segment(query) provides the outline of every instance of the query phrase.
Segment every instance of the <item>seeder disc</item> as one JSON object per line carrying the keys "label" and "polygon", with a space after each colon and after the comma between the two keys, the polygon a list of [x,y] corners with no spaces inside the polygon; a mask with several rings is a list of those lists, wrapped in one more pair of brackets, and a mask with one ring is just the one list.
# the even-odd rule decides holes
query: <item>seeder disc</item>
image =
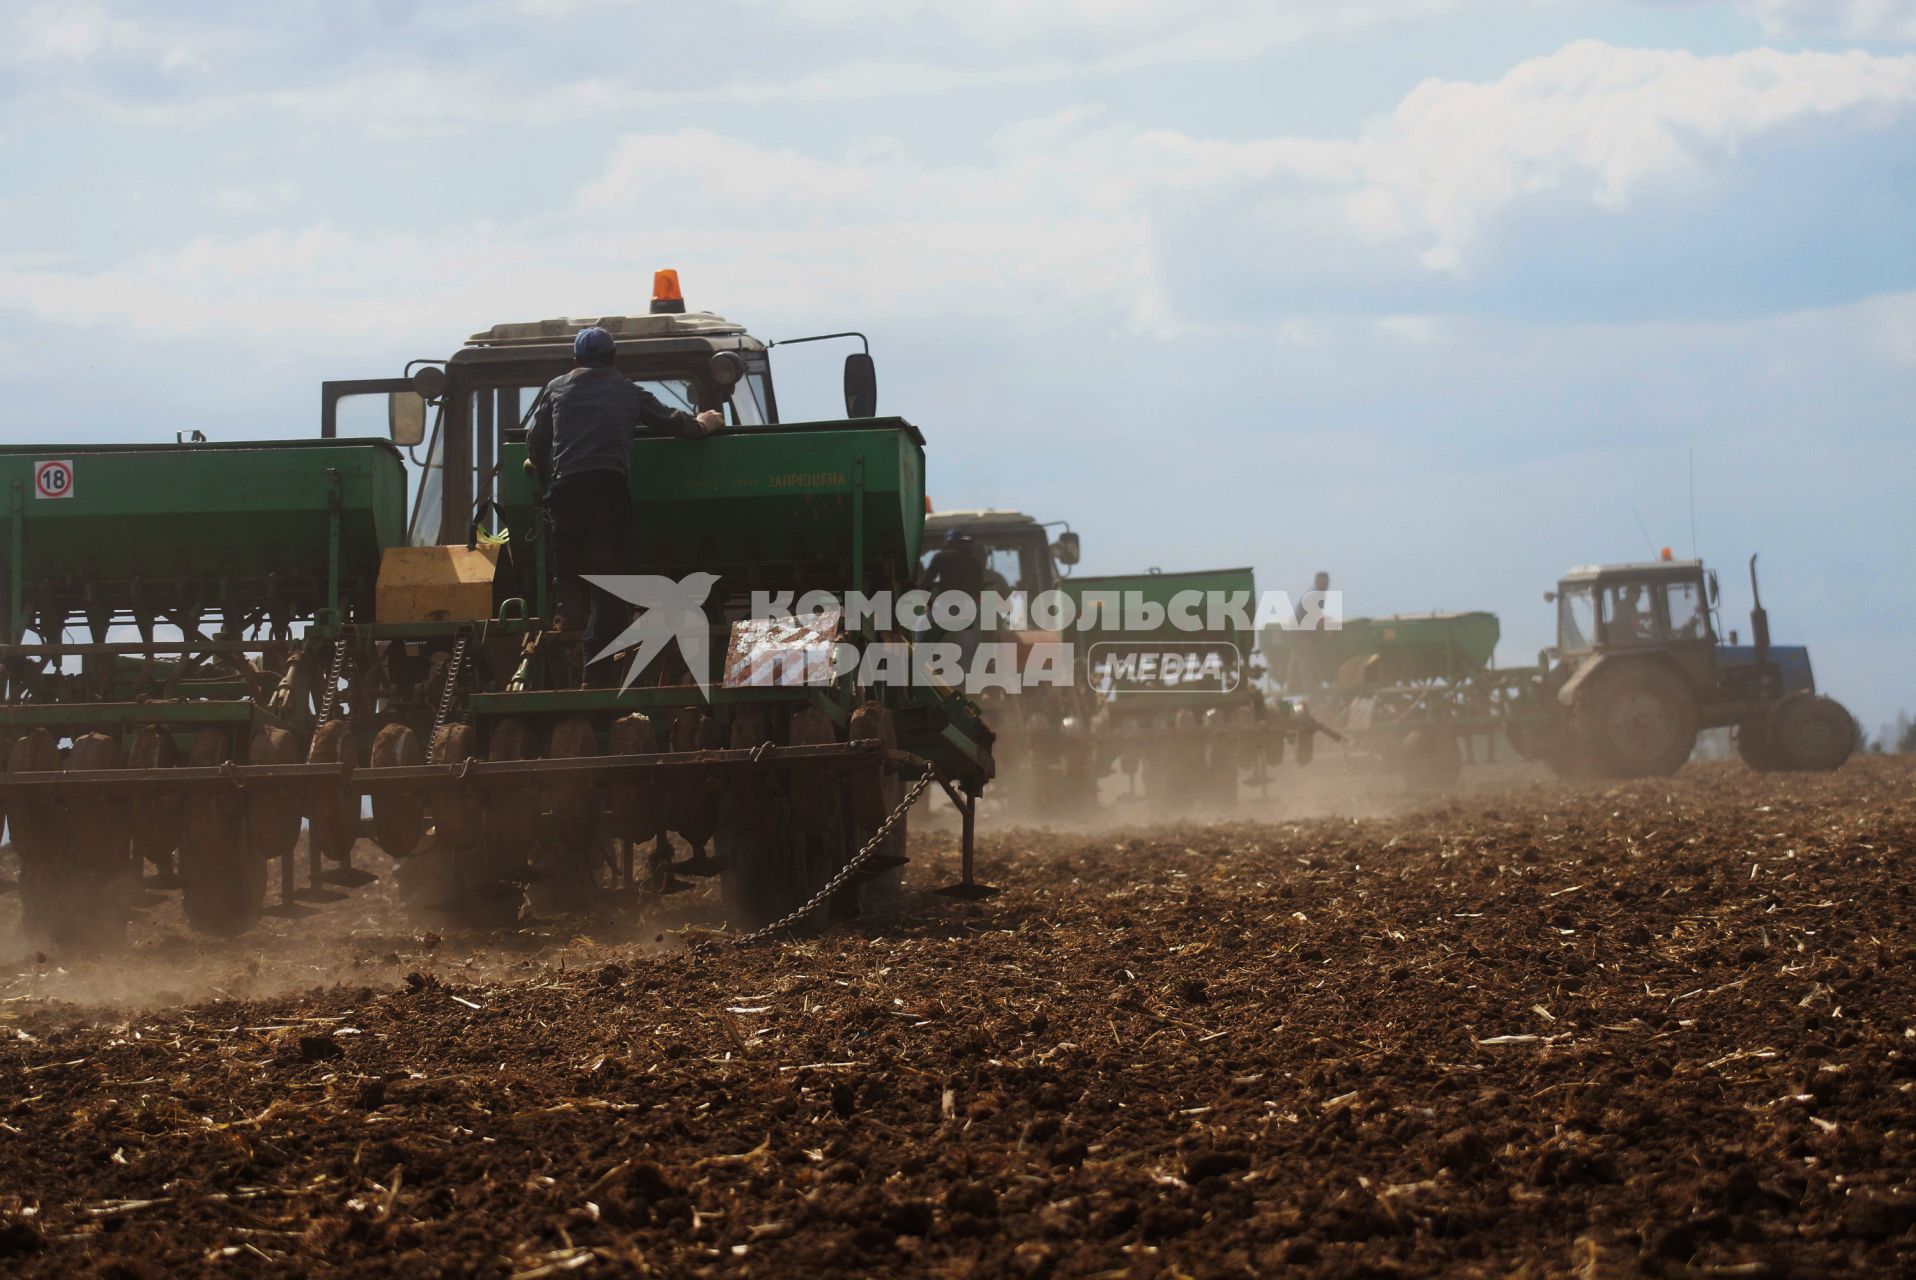
{"label": "seeder disc", "polygon": [[[174,877],[173,856],[180,843],[183,818],[178,797],[169,794],[164,786],[144,787],[129,807],[132,849],[136,858],[152,865],[163,881]],[[148,724],[138,732],[127,758],[127,767],[132,770],[150,771],[176,767],[179,762],[179,752],[172,734],[156,724]]]}
{"label": "seeder disc", "polygon": [[[373,822],[378,843],[389,856],[401,860],[415,852],[426,831],[426,812],[424,798],[420,792],[381,788],[372,795]],[[415,731],[403,724],[389,724],[378,732],[371,747],[370,766],[374,769],[411,766],[423,763],[424,755]]]}
{"label": "seeder disc", "polygon": [[[221,936],[240,934],[256,923],[264,903],[267,875],[267,857],[248,848],[246,802],[234,792],[196,790],[185,799],[179,867],[185,913],[191,926],[198,932]],[[199,730],[185,763],[190,767],[213,768],[233,758],[224,729]]]}
{"label": "seeder disc", "polygon": [[[547,786],[547,803],[559,827],[560,838],[568,844],[581,844],[589,840],[597,823],[600,806],[598,793],[590,781],[553,782]],[[555,759],[587,757],[600,754],[596,734],[589,719],[574,716],[561,720],[551,730],[546,758]]]}
{"label": "seeder disc", "polygon": [[[457,848],[469,848],[479,843],[485,832],[485,815],[474,788],[455,784],[434,787],[429,798],[436,837],[439,844]],[[436,764],[459,764],[477,757],[477,740],[475,730],[469,725],[455,723],[438,726],[433,732],[431,758]]]}
{"label": "seeder disc", "polygon": [[[344,862],[356,842],[359,828],[359,808],[356,795],[327,792],[309,802],[309,838],[325,857]],[[348,776],[358,766],[358,752],[347,721],[340,719],[323,722],[314,733],[307,757],[308,763],[337,763],[345,765]]]}

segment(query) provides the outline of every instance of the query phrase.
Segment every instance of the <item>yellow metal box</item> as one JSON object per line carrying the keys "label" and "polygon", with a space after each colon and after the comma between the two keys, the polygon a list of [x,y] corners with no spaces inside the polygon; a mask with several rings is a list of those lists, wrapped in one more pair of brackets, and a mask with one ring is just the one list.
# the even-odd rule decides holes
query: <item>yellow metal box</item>
{"label": "yellow metal box", "polygon": [[376,620],[382,623],[481,620],[492,618],[493,584],[499,547],[483,545],[473,550],[458,546],[390,547],[383,550],[376,591]]}

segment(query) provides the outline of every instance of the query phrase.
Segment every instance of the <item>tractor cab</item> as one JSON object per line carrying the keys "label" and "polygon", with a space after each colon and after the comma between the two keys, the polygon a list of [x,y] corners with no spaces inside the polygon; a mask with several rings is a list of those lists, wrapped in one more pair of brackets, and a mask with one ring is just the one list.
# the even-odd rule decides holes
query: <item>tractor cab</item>
{"label": "tractor cab", "polygon": [[985,509],[934,513],[927,517],[923,562],[927,566],[953,532],[968,537],[985,560],[984,590],[1002,593],[1023,592],[1028,600],[1055,588],[1079,559],[1079,536],[1065,527],[1054,542],[1048,532],[1054,526],[1041,523],[1033,517],[1014,511]]}
{"label": "tractor cab", "polygon": [[1716,639],[1711,614],[1716,595],[1715,583],[1700,561],[1668,559],[1654,562],[1575,568],[1548,595],[1558,609],[1557,656],[1568,665],[1592,656],[1655,651],[1667,654],[1698,677],[1708,672]]}
{"label": "tractor cab", "polygon": [[847,419],[876,415],[876,372],[862,334],[836,333],[766,343],[748,334],[743,326],[710,312],[687,312],[675,271],[657,272],[649,312],[640,315],[585,317],[498,324],[474,334],[448,359],[416,359],[406,365],[403,377],[326,382],[322,388],[322,437],[336,436],[339,401],[356,395],[386,396],[390,435],[403,448],[425,447],[421,479],[413,500],[408,539],[417,547],[466,542],[473,514],[499,498],[498,462],[508,441],[524,440],[545,385],[573,367],[572,342],[578,330],[596,325],[613,334],[617,368],[667,404],[694,413],[712,408],[725,414],[727,430],[772,428],[781,424],[768,353],[773,346],[837,339],[857,339],[864,347],[846,358],[844,376]]}

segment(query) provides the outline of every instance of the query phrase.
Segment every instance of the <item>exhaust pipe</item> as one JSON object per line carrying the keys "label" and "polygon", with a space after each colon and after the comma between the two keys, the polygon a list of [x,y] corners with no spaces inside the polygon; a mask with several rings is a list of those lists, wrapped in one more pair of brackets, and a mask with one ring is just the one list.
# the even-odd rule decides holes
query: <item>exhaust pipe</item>
{"label": "exhaust pipe", "polygon": [[1751,613],[1751,627],[1757,665],[1762,666],[1768,665],[1771,642],[1767,613],[1761,602],[1756,568],[1757,554],[1753,553],[1748,561],[1752,592],[1753,606]]}

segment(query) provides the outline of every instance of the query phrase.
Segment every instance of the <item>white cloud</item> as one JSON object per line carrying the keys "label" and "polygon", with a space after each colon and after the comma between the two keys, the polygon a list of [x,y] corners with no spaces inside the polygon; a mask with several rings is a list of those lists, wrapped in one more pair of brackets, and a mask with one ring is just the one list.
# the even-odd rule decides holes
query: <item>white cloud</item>
{"label": "white cloud", "polygon": [[1711,58],[1678,51],[1625,49],[1586,40],[1526,62],[1493,82],[1430,81],[1418,87],[1388,116],[1349,139],[1325,141],[1285,138],[1245,143],[1208,142],[1172,133],[1143,134],[1160,180],[1180,186],[1262,187],[1289,219],[1321,222],[1328,201],[1342,221],[1370,244],[1410,241],[1430,270],[1461,272],[1495,216],[1522,202],[1564,196],[1605,209],[1624,209],[1644,186],[1661,179],[1732,163],[1741,145],[1794,123],[1823,116],[1901,113],[1916,102],[1916,57],[1752,51]]}
{"label": "white cloud", "polygon": [[[1128,124],[1083,106],[1001,131],[975,160],[947,163],[886,135],[841,141],[837,156],[766,146],[700,128],[629,135],[614,141],[601,169],[565,203],[524,222],[363,234],[323,225],[212,239],[118,263],[0,262],[0,297],[47,320],[114,313],[169,332],[213,327],[240,313],[264,329],[413,333],[428,312],[450,331],[493,317],[628,307],[654,265],[676,265],[748,314],[806,315],[823,283],[842,312],[882,317],[992,313],[1013,295],[1028,322],[1084,305],[1154,334],[1229,329],[1200,286],[1170,290],[1162,276],[1167,251],[1196,255],[1224,275],[1254,282],[1282,265],[1443,280],[1467,274],[1495,257],[1498,219],[1528,205],[1558,202],[1625,213],[1645,190],[1695,172],[1733,167],[1747,143],[1810,120],[1854,130],[1916,105],[1916,57],[1757,51],[1715,57],[1578,42],[1487,82],[1428,81],[1351,137],[1222,141]],[[1380,332],[1398,341],[1427,341],[1444,331],[1400,303],[1384,312]],[[256,212],[290,200],[290,190],[238,188],[210,197],[230,212]],[[405,101],[472,102],[421,80]],[[1274,335],[1279,342],[1316,338],[1308,325]],[[627,271],[612,284],[606,261]]]}
{"label": "white cloud", "polygon": [[71,3],[46,3],[21,10],[0,29],[8,37],[0,42],[0,60],[23,66],[46,64],[71,66],[109,59],[129,60],[156,66],[167,72],[207,70],[212,56],[251,42],[237,30],[187,30],[168,23],[117,17],[101,4],[75,0]]}
{"label": "white cloud", "polygon": [[[306,66],[283,87],[230,90],[162,101],[128,100],[108,81],[82,92],[83,100],[123,121],[173,128],[253,118],[263,111],[383,136],[436,136],[497,127],[564,123],[586,117],[642,119],[667,107],[869,101],[1062,82],[1184,65],[1250,61],[1277,49],[1470,10],[1512,11],[1570,3],[1566,0],[1212,0],[1192,5],[1126,0],[757,0],[750,15],[725,32],[742,56],[715,60],[702,78],[688,78],[676,64],[645,69],[628,77],[593,73],[569,59],[560,75],[540,65],[538,55],[498,60],[467,56],[456,67],[425,60],[342,71]],[[604,0],[502,0],[495,4],[450,6],[419,19],[462,35],[469,45],[507,43],[527,23],[598,22],[612,44],[627,33],[641,50],[683,35],[644,0],[609,6]],[[755,53],[768,54],[767,65],[801,71],[727,73],[732,62],[753,63]],[[633,16],[633,27],[621,26],[620,9]],[[131,23],[110,23],[115,31],[137,31]]]}
{"label": "white cloud", "polygon": [[1916,41],[1916,0],[1747,0],[1747,5],[1757,17],[1766,33],[1773,36],[1832,35],[1842,38],[1893,41]]}
{"label": "white cloud", "polygon": [[1869,343],[1901,366],[1916,369],[1916,293],[1903,293],[1872,299],[1861,308],[1869,332],[1864,336],[1874,340]]}

